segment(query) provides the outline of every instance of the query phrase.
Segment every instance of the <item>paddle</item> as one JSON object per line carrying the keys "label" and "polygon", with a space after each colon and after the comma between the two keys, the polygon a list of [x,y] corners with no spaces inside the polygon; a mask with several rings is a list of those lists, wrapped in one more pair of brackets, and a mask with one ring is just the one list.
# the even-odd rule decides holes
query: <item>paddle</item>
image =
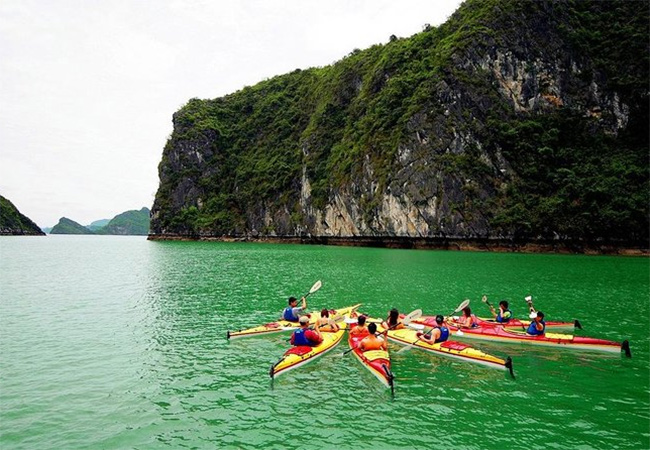
{"label": "paddle", "polygon": [[[424,335],[431,332],[435,327],[432,327],[427,333],[423,333],[417,340],[401,349],[397,353],[399,354],[404,352],[413,347],[416,343],[420,341]],[[469,305],[470,301],[468,298],[458,305],[458,307],[451,313],[446,316],[448,317],[455,313],[459,312]],[[459,328],[456,332],[456,336],[461,336],[464,334]]]}
{"label": "paddle", "polygon": [[535,319],[537,316],[537,314],[532,301],[532,296],[528,295],[530,296],[525,297],[525,300],[529,307],[530,311],[529,318],[531,319]]}
{"label": "paddle", "polygon": [[311,294],[315,293],[317,291],[321,288],[322,284],[322,283],[319,279],[311,288],[308,293],[303,296],[305,298]]}
{"label": "paddle", "polygon": [[[417,309],[405,316],[401,323],[405,325],[408,325],[411,321],[421,317],[422,313],[422,309]],[[355,346],[343,352],[341,356],[343,356],[356,349],[359,346]],[[390,327],[385,331],[387,331],[395,327],[400,324],[399,323]],[[377,333],[380,334],[384,334],[382,333]]]}

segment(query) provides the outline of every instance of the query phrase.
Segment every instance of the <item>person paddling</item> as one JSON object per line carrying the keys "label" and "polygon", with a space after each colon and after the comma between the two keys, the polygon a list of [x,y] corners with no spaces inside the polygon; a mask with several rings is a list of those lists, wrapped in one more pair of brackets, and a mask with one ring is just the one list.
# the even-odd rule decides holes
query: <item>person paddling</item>
{"label": "person paddling", "polygon": [[301,298],[302,304],[299,308],[298,305],[298,300],[294,297],[290,297],[288,300],[289,307],[285,308],[282,315],[282,319],[291,322],[298,322],[300,317],[305,311],[307,307],[306,299],[304,296]]}
{"label": "person paddling", "polygon": [[531,322],[526,332],[527,334],[535,336],[544,335],[545,331],[545,327],[546,325],[544,319],[544,313],[540,311],[537,311],[535,319]]}
{"label": "person paddling", "polygon": [[[505,300],[499,301],[499,312],[497,313],[495,309],[492,305],[488,304],[489,307],[494,318],[497,323],[508,323],[513,316],[511,311],[509,309],[509,303]],[[484,296],[484,301],[485,303],[488,297]]]}
{"label": "person paddling", "polygon": [[307,328],[309,327],[310,320],[308,316],[301,316],[299,320],[300,328],[294,331],[291,337],[290,343],[295,346],[309,346],[313,347],[319,345],[323,340],[322,336],[318,331]]}
{"label": "person paddling", "polygon": [[471,312],[471,308],[467,305],[463,310],[463,315],[459,318],[459,322],[460,328],[473,328],[478,327],[478,322],[476,316]]}
{"label": "person paddling", "polygon": [[[370,323],[368,326],[368,336],[364,337],[359,344],[358,347],[362,352],[373,350],[386,350],[387,346],[386,341],[376,336],[377,329],[377,325],[374,323]],[[386,334],[387,330],[383,333]]]}
{"label": "person paddling", "polygon": [[422,341],[432,344],[447,341],[449,337],[449,331],[447,327],[443,325],[444,320],[444,316],[438,314],[435,319],[436,324],[430,332],[426,334],[419,332],[415,335]]}
{"label": "person paddling", "polygon": [[404,325],[402,321],[399,317],[399,313],[398,309],[394,308],[389,311],[389,314],[386,321],[382,323],[383,329],[395,329],[395,330],[404,328]]}

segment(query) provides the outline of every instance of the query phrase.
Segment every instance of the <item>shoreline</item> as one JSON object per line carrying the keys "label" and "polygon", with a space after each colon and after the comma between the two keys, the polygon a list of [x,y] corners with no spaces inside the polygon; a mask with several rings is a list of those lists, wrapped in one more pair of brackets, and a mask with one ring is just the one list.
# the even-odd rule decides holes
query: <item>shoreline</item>
{"label": "shoreline", "polygon": [[591,255],[646,256],[650,256],[650,249],[640,246],[619,246],[609,243],[590,243],[566,241],[518,241],[503,239],[433,238],[393,237],[361,237],[309,236],[302,237],[296,236],[267,236],[263,237],[243,236],[195,236],[173,235],[150,235],[146,239],[154,241],[194,241],[239,242],[315,245],[323,245],[401,249],[471,251],[510,253],[584,254]]}

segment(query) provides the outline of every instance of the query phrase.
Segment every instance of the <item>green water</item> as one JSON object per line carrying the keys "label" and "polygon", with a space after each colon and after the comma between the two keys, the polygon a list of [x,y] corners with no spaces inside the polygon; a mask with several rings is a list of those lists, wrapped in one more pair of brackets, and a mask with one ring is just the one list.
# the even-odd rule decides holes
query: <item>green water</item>
{"label": "green water", "polygon": [[[173,449],[186,448],[451,449],[646,449],[650,447],[650,262],[648,258],[423,251],[258,244],[148,242],[144,238],[104,236],[0,237],[0,449]],[[267,370],[288,346],[283,334],[227,342],[226,332],[276,319],[288,296],[304,294],[319,279],[324,286],[309,299],[310,308],[339,307],[362,301],[365,311],[380,316],[393,306],[405,312],[420,308],[426,313],[449,313],[468,296],[476,312],[485,312],[479,296],[485,292],[493,301],[508,297],[516,314],[525,315],[524,295],[532,294],[549,319],[581,319],[587,335],[614,340],[631,339],[633,359],[607,354],[470,342],[485,351],[513,358],[517,379],[511,380],[505,372],[441,358],[414,349],[397,355],[398,345],[391,344],[396,385],[395,397],[350,355],[342,357],[343,345],[308,365],[285,374],[271,385]]]}

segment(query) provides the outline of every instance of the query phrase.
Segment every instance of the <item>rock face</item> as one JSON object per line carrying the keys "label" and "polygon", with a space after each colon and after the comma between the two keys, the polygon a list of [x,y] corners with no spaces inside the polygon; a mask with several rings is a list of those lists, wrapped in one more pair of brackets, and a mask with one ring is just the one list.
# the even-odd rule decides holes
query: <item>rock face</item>
{"label": "rock face", "polygon": [[2,196],[0,196],[0,235],[45,235],[45,233],[30,219],[19,212],[18,210],[9,200]]}
{"label": "rock face", "polygon": [[[174,132],[166,145],[159,168],[160,185],[152,210],[150,238],[297,237],[463,239],[611,241],[644,246],[648,240],[647,124],[648,120],[648,2],[497,2],[468,0],[444,26],[362,51],[357,50],[331,67],[292,72],[217,100],[192,100],[174,116]],[[620,17],[637,18],[618,25]]]}

